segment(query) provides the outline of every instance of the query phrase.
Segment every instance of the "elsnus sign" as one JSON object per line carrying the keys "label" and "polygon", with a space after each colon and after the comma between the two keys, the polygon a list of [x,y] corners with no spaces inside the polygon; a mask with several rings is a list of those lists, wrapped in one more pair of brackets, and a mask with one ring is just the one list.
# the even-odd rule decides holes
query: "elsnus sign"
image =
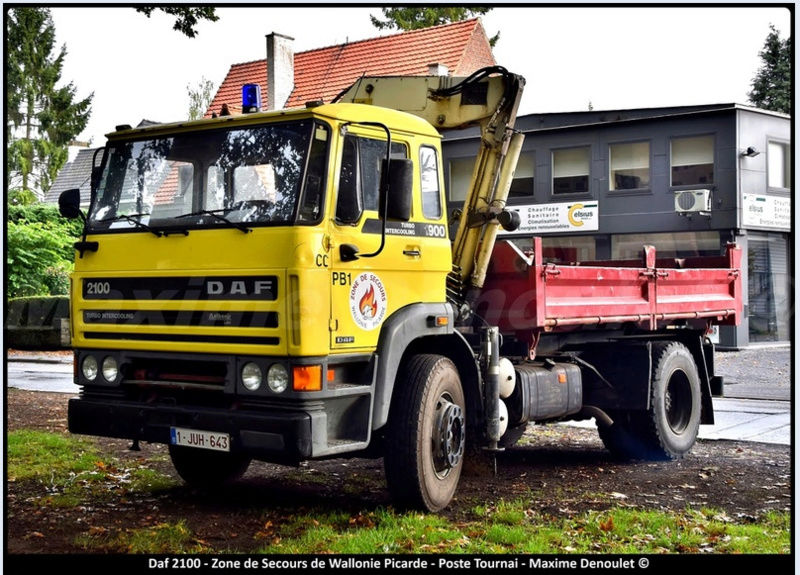
{"label": "elsnus sign", "polygon": [[248,300],[275,301],[278,296],[278,281],[276,276],[230,276],[208,277],[191,277],[84,278],[82,289],[83,298],[87,300]]}

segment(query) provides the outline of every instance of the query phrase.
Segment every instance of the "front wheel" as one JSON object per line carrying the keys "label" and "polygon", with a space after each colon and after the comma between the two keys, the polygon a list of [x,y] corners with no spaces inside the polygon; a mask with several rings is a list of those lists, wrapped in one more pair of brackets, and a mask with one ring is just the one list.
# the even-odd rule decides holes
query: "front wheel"
{"label": "front wheel", "polygon": [[169,445],[169,452],[173,465],[180,476],[187,484],[196,487],[216,487],[240,478],[246,471],[252,459],[242,454],[206,450],[183,446]]}
{"label": "front wheel", "polygon": [[462,470],[465,447],[466,416],[464,396],[457,368],[447,357],[422,353],[409,358],[398,377],[389,417],[384,465],[388,487],[395,501],[403,505],[437,511],[447,506],[454,496]]}

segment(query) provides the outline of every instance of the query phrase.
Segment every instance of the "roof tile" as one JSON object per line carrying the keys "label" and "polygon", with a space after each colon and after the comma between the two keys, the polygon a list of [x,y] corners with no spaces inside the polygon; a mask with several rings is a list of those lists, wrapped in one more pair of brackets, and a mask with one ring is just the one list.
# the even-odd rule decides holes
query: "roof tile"
{"label": "roof tile", "polygon": [[[330,101],[362,75],[426,75],[430,64],[436,63],[446,66],[452,75],[462,76],[467,75],[482,67],[495,64],[485,32],[479,18],[464,21],[297,53],[294,57],[295,85],[286,107],[299,107],[312,100]],[[232,65],[207,111],[206,116],[219,112],[223,103],[227,103],[231,113],[241,113],[241,86],[247,83],[261,84],[262,94],[266,94],[267,86],[266,59],[255,61]]]}

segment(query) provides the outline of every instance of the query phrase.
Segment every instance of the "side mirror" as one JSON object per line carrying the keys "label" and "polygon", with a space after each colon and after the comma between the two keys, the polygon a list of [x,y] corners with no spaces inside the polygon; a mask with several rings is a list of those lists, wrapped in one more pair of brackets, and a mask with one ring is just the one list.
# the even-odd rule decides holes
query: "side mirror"
{"label": "side mirror", "polygon": [[[382,183],[381,188],[381,196],[379,202],[381,218],[395,220],[408,221],[411,216],[413,185],[413,161],[408,159],[397,159],[393,158],[389,164],[388,173],[386,167],[386,160],[383,161],[381,172]],[[388,190],[388,198],[384,197]]]}
{"label": "side mirror", "polygon": [[80,190],[76,188],[63,191],[58,200],[59,212],[63,217],[71,219],[82,217],[83,215],[80,208]]}

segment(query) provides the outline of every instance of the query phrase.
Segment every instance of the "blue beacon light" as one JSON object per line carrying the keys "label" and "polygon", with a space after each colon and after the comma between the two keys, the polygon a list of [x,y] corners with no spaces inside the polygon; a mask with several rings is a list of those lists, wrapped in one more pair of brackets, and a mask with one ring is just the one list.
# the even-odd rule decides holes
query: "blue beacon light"
{"label": "blue beacon light", "polygon": [[247,113],[258,112],[261,108],[261,94],[260,85],[256,84],[245,84],[242,88],[242,112]]}

